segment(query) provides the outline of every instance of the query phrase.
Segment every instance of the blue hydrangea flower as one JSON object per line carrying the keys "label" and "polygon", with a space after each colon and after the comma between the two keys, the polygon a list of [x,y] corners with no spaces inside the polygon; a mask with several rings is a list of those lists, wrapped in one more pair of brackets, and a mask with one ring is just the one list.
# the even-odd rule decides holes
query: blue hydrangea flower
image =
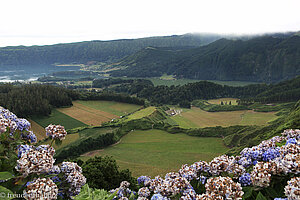
{"label": "blue hydrangea flower", "polygon": [[29,131],[29,130],[31,126],[30,122],[28,120],[21,118],[19,118],[15,120],[17,125],[17,129],[21,131],[25,130],[28,131]]}
{"label": "blue hydrangea flower", "polygon": [[270,148],[268,149],[263,153],[262,158],[263,156],[263,161],[269,161],[274,159],[280,156],[279,148]]}
{"label": "blue hydrangea flower", "polygon": [[141,176],[137,178],[138,184],[141,185],[145,185],[145,183],[150,181],[151,179],[147,176]]}
{"label": "blue hydrangea flower", "polygon": [[27,131],[29,132],[23,133],[21,134],[22,138],[29,141],[31,143],[36,143],[37,142],[37,138],[35,134],[31,131]]}
{"label": "blue hydrangea flower", "polygon": [[239,179],[239,183],[240,182],[242,186],[248,186],[252,184],[251,177],[249,173],[245,173],[241,175]]}
{"label": "blue hydrangea flower", "polygon": [[295,138],[291,138],[289,139],[288,139],[285,145],[292,144],[297,144],[297,140]]}
{"label": "blue hydrangea flower", "polygon": [[159,194],[154,194],[151,198],[151,200],[161,200],[165,199],[162,195],[158,193]]}
{"label": "blue hydrangea flower", "polygon": [[288,200],[288,198],[274,198],[274,200]]}
{"label": "blue hydrangea flower", "polygon": [[24,152],[25,154],[26,152],[31,150],[32,148],[32,146],[28,145],[19,145],[17,150],[18,152],[18,157],[20,158]]}

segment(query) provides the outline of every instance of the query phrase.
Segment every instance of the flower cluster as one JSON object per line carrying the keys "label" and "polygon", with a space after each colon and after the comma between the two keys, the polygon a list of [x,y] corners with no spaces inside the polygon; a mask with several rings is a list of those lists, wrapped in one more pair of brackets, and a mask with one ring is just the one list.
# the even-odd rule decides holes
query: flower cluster
{"label": "flower cluster", "polygon": [[287,182],[287,186],[284,188],[285,192],[285,194],[288,198],[290,200],[299,200],[300,198],[300,177],[295,177],[293,178]]}
{"label": "flower cluster", "polygon": [[139,197],[149,197],[150,195],[150,191],[147,187],[143,187],[139,189],[138,193]]}
{"label": "flower cluster", "polygon": [[74,196],[80,193],[81,187],[86,184],[86,179],[82,174],[82,168],[75,163],[71,162],[63,162],[60,169],[61,172],[64,173],[65,180],[69,183],[70,186],[68,190],[68,195],[70,196]]}
{"label": "flower cluster", "polygon": [[68,134],[67,133],[65,129],[64,126],[58,125],[53,125],[51,124],[45,128],[46,132],[46,135],[49,136],[53,139],[57,139],[62,140],[66,138],[64,137]]}
{"label": "flower cluster", "polygon": [[16,121],[17,127],[18,130],[22,131],[24,130],[29,131],[31,126],[30,122],[27,120],[22,118],[18,118]]}
{"label": "flower cluster", "polygon": [[122,181],[119,188],[118,188],[111,190],[110,189],[110,193],[116,193],[116,197],[115,195],[114,199],[128,199],[132,193],[135,195],[135,192],[134,192],[129,189],[130,183],[126,181]]}
{"label": "flower cluster", "polygon": [[242,186],[248,186],[252,184],[251,177],[249,173],[246,173],[242,174],[239,178],[239,182],[240,182]]}
{"label": "flower cluster", "polygon": [[298,140],[300,140],[300,130],[298,129],[294,129],[296,130],[289,129],[291,130],[284,130],[284,133],[283,131],[282,136],[286,137],[287,139],[294,138]]}
{"label": "flower cluster", "polygon": [[49,178],[39,178],[31,182],[29,182],[26,187],[26,190],[23,191],[23,195],[25,199],[32,200],[48,200],[57,199],[58,192],[58,188],[56,184]]}
{"label": "flower cluster", "polygon": [[49,172],[49,170],[53,168],[53,162],[54,164],[55,160],[53,157],[54,153],[53,152],[54,150],[50,145],[48,149],[42,148],[36,148],[32,147],[30,148],[27,146],[22,146],[22,148],[20,148],[20,153],[19,151],[20,158],[17,162],[16,170],[23,174],[23,176],[26,176],[33,173],[40,174]]}
{"label": "flower cluster", "polygon": [[254,186],[264,187],[268,187],[271,180],[271,174],[269,172],[271,165],[270,163],[259,162],[253,167],[253,171],[251,173],[251,180]]}
{"label": "flower cluster", "polygon": [[0,128],[0,133],[3,133],[7,131],[7,129],[8,127],[11,133],[14,132],[17,128],[17,126],[16,122],[6,118],[2,115],[0,115],[0,124],[1,130]]}
{"label": "flower cluster", "polygon": [[30,142],[31,143],[36,143],[37,142],[37,138],[35,134],[31,131],[26,131],[28,132],[23,132],[21,135],[22,139]]}
{"label": "flower cluster", "polygon": [[209,179],[205,185],[207,195],[211,194],[215,194],[227,199],[242,199],[242,197],[244,193],[240,184],[235,182],[229,177],[213,177]]}
{"label": "flower cluster", "polygon": [[0,106],[0,134],[5,132],[9,129],[11,137],[16,130],[17,130],[21,131],[21,135],[22,139],[24,139],[30,142],[31,143],[35,143],[37,140],[37,138],[35,134],[31,131],[30,130],[31,125],[29,121],[25,119],[21,118],[19,118],[14,114],[8,110]]}
{"label": "flower cluster", "polygon": [[137,181],[139,185],[147,186],[150,182],[151,180],[151,178],[147,176],[141,176],[137,178]]}

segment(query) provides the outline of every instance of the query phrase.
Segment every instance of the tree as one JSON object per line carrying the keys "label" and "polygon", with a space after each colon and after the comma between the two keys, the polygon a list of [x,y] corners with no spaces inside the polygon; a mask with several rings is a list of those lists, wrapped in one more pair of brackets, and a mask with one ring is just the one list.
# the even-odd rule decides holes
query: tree
{"label": "tree", "polygon": [[84,163],[82,164],[82,168],[84,176],[87,178],[87,182],[91,188],[97,188],[101,189],[110,190],[119,187],[120,183],[123,181],[128,181],[130,184],[130,188],[132,189],[136,189],[136,180],[131,176],[131,172],[128,169],[119,171],[119,167],[116,162],[112,157],[106,156],[104,157],[99,157],[91,158]]}

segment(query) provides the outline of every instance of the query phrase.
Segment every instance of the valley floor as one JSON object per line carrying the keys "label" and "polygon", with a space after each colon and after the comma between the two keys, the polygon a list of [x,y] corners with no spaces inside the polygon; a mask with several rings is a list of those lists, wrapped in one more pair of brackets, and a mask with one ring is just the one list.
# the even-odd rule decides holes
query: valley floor
{"label": "valley floor", "polygon": [[159,130],[154,129],[145,131],[139,130],[133,131],[129,133],[121,139],[120,143],[109,147],[102,150],[98,150],[84,154],[80,158],[86,161],[89,157],[96,156],[101,156],[108,155],[113,157],[117,162],[121,169],[130,169],[134,176],[147,175],[153,176],[160,175],[162,176],[171,171],[178,171],[182,164],[191,164],[199,160],[209,161],[216,156],[224,153],[229,149],[223,145],[222,138],[212,138],[194,137],[179,133],[177,134],[172,134]]}

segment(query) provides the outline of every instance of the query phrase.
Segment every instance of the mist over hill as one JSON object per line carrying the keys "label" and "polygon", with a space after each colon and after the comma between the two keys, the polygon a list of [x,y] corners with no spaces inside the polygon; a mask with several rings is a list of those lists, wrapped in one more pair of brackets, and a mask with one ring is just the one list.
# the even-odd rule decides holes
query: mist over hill
{"label": "mist over hill", "polygon": [[220,39],[207,45],[191,49],[181,50],[175,50],[156,47],[148,47],[136,53],[121,60],[121,62],[116,65],[124,69],[112,72],[112,76],[145,77],[149,77],[160,76],[164,74],[173,75],[179,78],[186,78],[208,80],[223,80],[246,81],[269,82],[276,82],[292,78],[300,74],[300,37],[295,35],[287,37],[279,37],[275,35],[273,36],[263,36],[254,38],[247,40],[236,40]]}
{"label": "mist over hill", "polygon": [[184,35],[179,35],[156,37],[152,37],[136,39],[128,39],[105,41],[90,41],[82,42],[51,45],[39,46],[31,46],[27,47],[23,46],[16,46],[0,48],[0,66],[11,65],[40,65],[60,63],[82,63],[84,64],[90,61],[108,62],[117,60],[134,53],[148,46],[182,48],[190,48],[208,44],[222,37],[221,35],[213,34],[186,34]]}

